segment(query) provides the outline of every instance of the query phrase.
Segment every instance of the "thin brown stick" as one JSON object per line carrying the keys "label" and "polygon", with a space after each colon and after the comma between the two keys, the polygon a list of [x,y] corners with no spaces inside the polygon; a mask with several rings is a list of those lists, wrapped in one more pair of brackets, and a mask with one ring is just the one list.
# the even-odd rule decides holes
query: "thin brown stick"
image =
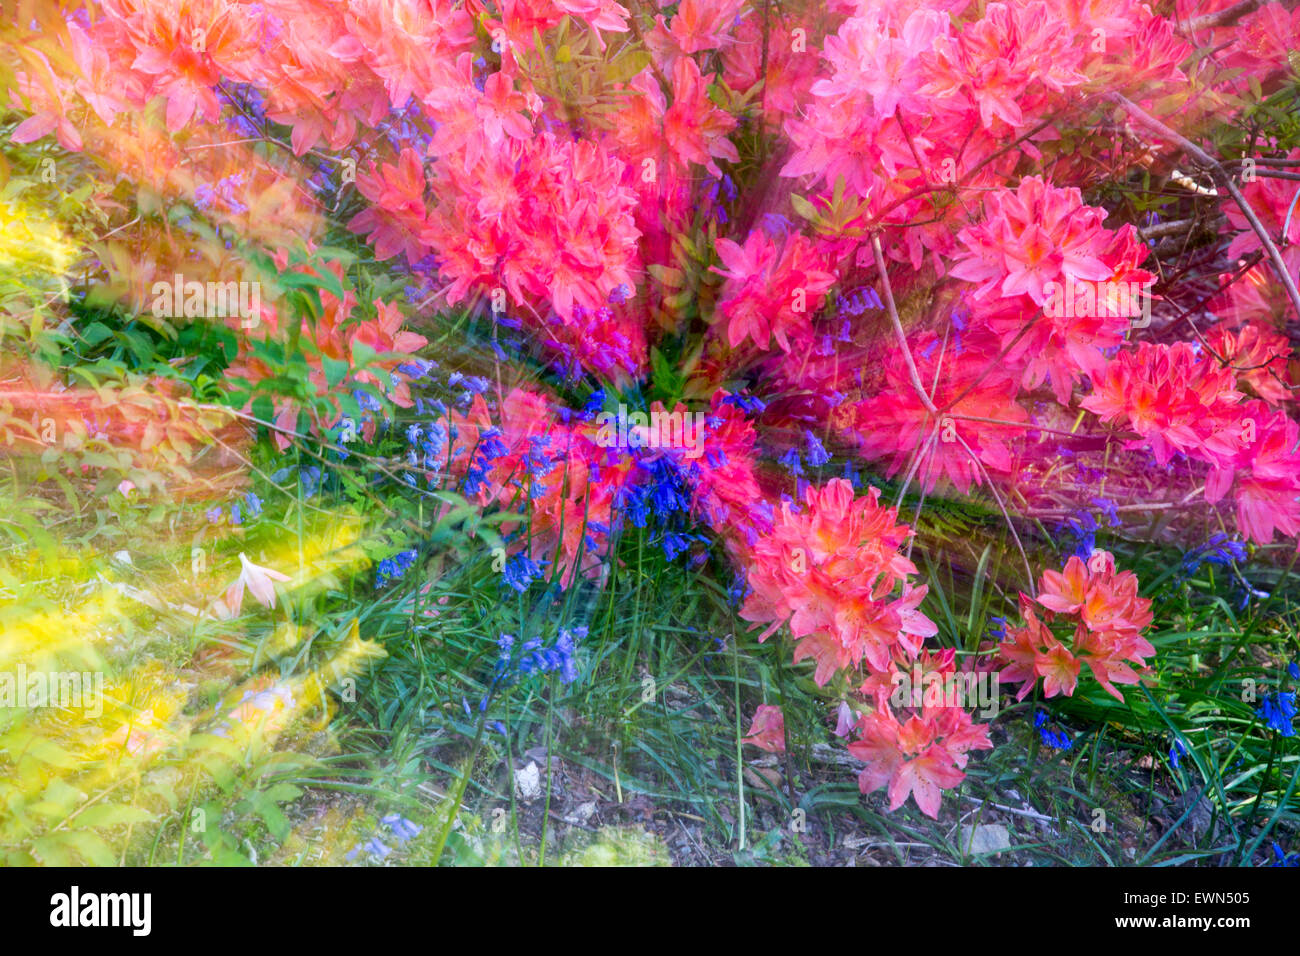
{"label": "thin brown stick", "polygon": [[1177,32],[1189,36],[1201,30],[1224,26],[1229,26],[1258,9],[1262,5],[1262,0],[1240,0],[1242,1],[1217,12],[1194,18],[1181,27],[1177,28]]}
{"label": "thin brown stick", "polygon": [[1266,251],[1297,313],[1300,317],[1300,294],[1282,259],[1280,252],[1260,220],[1239,189],[1231,175],[1220,162],[1195,144],[1150,115],[1119,93],[1110,93],[1107,98],[1120,107],[1131,117],[1153,132],[1174,142],[1188,154],[1217,174],[1216,178],[1227,190],[1244,215]]}
{"label": "thin brown stick", "polygon": [[1022,559],[1026,573],[1026,587],[1033,589],[1034,576],[1022,542],[1002,499],[992,479],[987,470],[962,437],[954,432],[954,438],[960,443],[982,474],[1002,514]]}
{"label": "thin brown stick", "polygon": [[872,235],[872,246],[876,265],[880,275],[888,312],[897,341],[901,349],[912,385],[925,408],[933,415],[939,413],[937,408],[923,386],[899,317],[887,273],[886,265],[878,235]]}

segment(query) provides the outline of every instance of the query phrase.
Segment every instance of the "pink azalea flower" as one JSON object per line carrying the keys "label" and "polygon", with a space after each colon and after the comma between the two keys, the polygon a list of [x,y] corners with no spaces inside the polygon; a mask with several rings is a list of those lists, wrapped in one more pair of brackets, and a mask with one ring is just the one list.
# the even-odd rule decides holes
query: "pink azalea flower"
{"label": "pink azalea flower", "polygon": [[237,616],[241,609],[245,587],[251,592],[255,599],[265,607],[273,609],[276,605],[276,596],[273,581],[286,582],[292,578],[278,571],[252,564],[241,551],[239,557],[242,572],[217,603],[218,617],[229,618]]}
{"label": "pink azalea flower", "polygon": [[763,750],[774,753],[785,753],[785,729],[784,716],[780,707],[773,705],[759,705],[756,711],[747,735],[741,742],[754,745]]}

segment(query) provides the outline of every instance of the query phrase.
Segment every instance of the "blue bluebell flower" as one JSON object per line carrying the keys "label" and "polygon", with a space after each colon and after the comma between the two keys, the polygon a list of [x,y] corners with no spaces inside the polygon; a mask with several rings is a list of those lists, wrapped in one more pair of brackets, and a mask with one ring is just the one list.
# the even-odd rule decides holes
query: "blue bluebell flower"
{"label": "blue bluebell flower", "polygon": [[851,293],[848,297],[839,296],[837,300],[837,308],[840,314],[847,313],[856,316],[863,314],[866,310],[882,310],[884,307],[883,303],[875,289],[871,287],[863,287]]}
{"label": "blue bluebell flower", "polygon": [[321,468],[316,466],[304,466],[299,471],[299,483],[304,497],[312,497],[320,490],[324,475]]}
{"label": "blue bluebell flower", "polygon": [[1039,710],[1034,713],[1034,725],[1043,744],[1048,747],[1059,750],[1071,750],[1073,742],[1067,734],[1060,730],[1056,730],[1047,726],[1048,716],[1046,712]]}
{"label": "blue bluebell flower", "polygon": [[1248,553],[1244,543],[1232,540],[1226,534],[1217,533],[1209,539],[1186,554],[1183,561],[1183,573],[1188,576],[1195,573],[1206,563],[1221,566],[1227,566],[1235,562],[1247,561]]}
{"label": "blue bluebell flower", "polygon": [[1279,692],[1269,697],[1265,697],[1256,713],[1265,722],[1266,726],[1285,737],[1295,736],[1294,721],[1296,714],[1296,692]]}
{"label": "blue bluebell flower", "polygon": [[352,392],[353,397],[357,402],[359,407],[365,411],[376,412],[382,410],[382,403],[371,393],[364,389],[354,389]]}
{"label": "blue bluebell flower", "polygon": [[808,454],[809,464],[813,467],[820,467],[826,464],[831,460],[831,456],[826,450],[819,439],[809,430],[805,430],[805,438]]}
{"label": "blue bluebell flower", "polygon": [[265,123],[265,97],[263,92],[250,84],[235,84],[223,83],[218,89],[218,98],[233,108],[226,120],[228,127],[240,135],[246,137],[257,137],[262,135],[262,127]]}
{"label": "blue bluebell flower", "polygon": [[1237,605],[1239,610],[1243,610],[1248,606],[1252,599],[1267,600],[1270,596],[1270,592],[1257,589],[1252,586],[1243,578],[1237,582],[1238,586],[1238,591],[1241,595],[1241,599]]}
{"label": "blue bluebell flower", "polygon": [[380,561],[377,568],[375,587],[379,588],[384,586],[390,581],[402,578],[415,562],[419,552],[415,549],[408,549],[393,556]]}
{"label": "blue bluebell flower", "polygon": [[782,215],[774,213],[768,213],[761,216],[760,225],[769,238],[776,240],[784,237],[793,227],[791,220]]}
{"label": "blue bluebell flower", "polygon": [[606,394],[604,388],[596,388],[588,397],[583,407],[582,412],[585,417],[594,416],[603,410],[606,399]]}
{"label": "blue bluebell flower", "polygon": [[407,819],[399,814],[394,813],[385,816],[381,819],[381,823],[387,826],[393,834],[396,842],[400,845],[422,832],[423,827]]}
{"label": "blue bluebell flower", "polygon": [[543,565],[533,561],[525,552],[519,552],[508,559],[505,563],[503,571],[503,579],[506,585],[523,594],[533,581],[541,577],[544,570]]}
{"label": "blue bluebell flower", "polygon": [[727,592],[730,605],[738,608],[752,592],[747,580],[747,576],[744,571],[739,571],[735,575],[732,583]]}
{"label": "blue bluebell flower", "polygon": [[689,548],[694,536],[668,531],[664,534],[662,546],[667,560],[672,561],[680,554]]}
{"label": "blue bluebell flower", "polygon": [[548,450],[552,440],[550,435],[537,435],[529,438],[529,449],[524,458],[524,463],[534,484],[530,497],[536,498],[545,492],[545,486],[535,484],[549,475],[556,466],[556,462]]}
{"label": "blue bluebell flower", "polygon": [[345,856],[348,861],[354,860],[359,854],[363,852],[382,860],[391,854],[392,850],[376,836],[365,843],[352,848]]}
{"label": "blue bluebell flower", "polygon": [[424,379],[437,365],[436,361],[417,358],[412,358],[396,366],[398,371],[412,381],[419,381]]}
{"label": "blue bluebell flower", "polygon": [[740,394],[729,394],[722,399],[722,404],[731,404],[747,414],[756,414],[762,412],[766,407],[765,403],[755,396]]}
{"label": "blue bluebell flower", "polygon": [[1090,557],[1095,549],[1095,533],[1098,528],[1097,522],[1091,513],[1081,509],[1065,521],[1061,530],[1073,540],[1073,546],[1070,552],[1070,556],[1077,556],[1085,560]]}
{"label": "blue bluebell flower", "polygon": [[1112,500],[1102,497],[1094,497],[1090,501],[1106,519],[1109,527],[1119,527],[1121,523],[1117,509],[1117,504]]}
{"label": "blue bluebell flower", "polygon": [[494,426],[481,432],[472,464],[467,470],[462,486],[467,497],[475,496],[487,483],[487,475],[492,469],[496,461],[508,454],[508,449],[501,439],[501,432]]}
{"label": "blue bluebell flower", "polygon": [[1179,769],[1181,757],[1189,753],[1180,739],[1175,738],[1174,742],[1169,751],[1170,762],[1175,769]]}
{"label": "blue bluebell flower", "polygon": [[497,665],[498,678],[526,677],[538,674],[557,674],[563,683],[572,683],[577,677],[575,655],[577,643],[588,635],[586,627],[575,627],[571,629],[561,628],[554,643],[548,648],[540,638],[531,638],[520,645],[516,651],[516,637],[504,634],[498,638],[499,655]]}

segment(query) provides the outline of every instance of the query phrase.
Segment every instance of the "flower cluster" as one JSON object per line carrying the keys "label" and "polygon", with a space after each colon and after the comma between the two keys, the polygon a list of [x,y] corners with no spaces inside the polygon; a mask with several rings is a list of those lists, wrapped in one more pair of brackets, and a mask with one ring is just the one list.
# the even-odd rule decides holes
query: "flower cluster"
{"label": "flower cluster", "polygon": [[727,279],[715,314],[727,327],[727,340],[730,347],[737,348],[750,338],[759,348],[766,349],[773,338],[784,352],[808,348],[812,339],[811,315],[819,310],[822,297],[835,283],[836,275],[827,269],[814,244],[802,236],[792,236],[779,248],[762,229],[751,231],[743,245],[728,239],[719,239],[715,248],[724,267],[714,269]]}
{"label": "flower cluster", "polygon": [[834,478],[821,489],[809,485],[798,511],[792,502],[784,502],[769,534],[762,535],[747,555],[750,594],[740,614],[747,620],[768,623],[764,638],[787,622],[796,641],[795,661],[808,657],[816,661],[815,680],[824,685],[835,672],[865,665],[874,672],[888,672],[896,655],[915,657],[924,639],[937,633],[934,625],[918,608],[927,588],[908,583],[917,568],[899,550],[911,534],[907,526],[895,524],[896,511],[879,505],[879,489],[871,488],[865,497],[857,498],[850,482]]}
{"label": "flower cluster", "polygon": [[[389,831],[391,838],[399,847],[420,834],[424,828],[399,814],[386,814],[380,821],[381,826]],[[381,862],[392,853],[392,848],[383,842],[382,835],[378,832],[367,841],[354,847],[348,851],[345,857],[350,863],[363,853]]]}
{"label": "flower cluster", "polygon": [[415,549],[407,549],[380,561],[377,566],[375,584],[376,588],[380,588],[393,581],[403,578],[419,557],[419,552]]}
{"label": "flower cluster", "polygon": [[1280,692],[1264,698],[1256,714],[1268,727],[1284,737],[1295,736],[1294,721],[1297,713],[1296,706],[1296,692]]}
{"label": "flower cluster", "polygon": [[856,727],[857,739],[848,744],[848,751],[867,765],[859,776],[860,788],[865,794],[885,787],[891,809],[897,809],[911,796],[925,815],[937,818],[942,790],[954,788],[962,781],[970,750],[991,748],[987,725],[974,724],[966,710],[950,707],[926,708],[901,723],[886,704],[860,717]]}
{"label": "flower cluster", "polygon": [[575,654],[578,642],[587,636],[587,628],[579,626],[569,629],[561,627],[554,642],[548,646],[539,638],[531,638],[516,646],[516,638],[509,634],[502,634],[497,643],[499,650],[497,665],[498,678],[508,677],[521,678],[539,674],[557,674],[562,683],[572,683],[577,677]]}
{"label": "flower cluster", "polygon": [[[1044,498],[1078,544],[1062,572],[1049,571],[1000,646],[1003,677],[1052,696],[1073,694],[1084,664],[1116,698],[1151,655],[1149,604],[1097,543],[1093,505],[1116,527],[1124,489],[1163,508],[1235,509],[1235,534],[1189,552],[1183,570],[1244,558],[1243,543],[1300,536],[1300,434],[1290,380],[1292,303],[1274,268],[1300,269],[1300,220],[1287,174],[1240,178],[1275,252],[1238,204],[1180,171],[1167,180],[1223,213],[1223,235],[1190,281],[1161,265],[1154,219],[1142,241],[1131,204],[1089,205],[1166,167],[1191,168],[1143,111],[1188,134],[1287,80],[1298,15],[1279,2],[1240,11],[1240,29],[1204,28],[1216,55],[1198,56],[1187,2],[868,0],[682,0],[645,11],[605,0],[88,0],[25,7],[33,22],[5,25],[17,145],[49,137],[109,168],[131,171],[151,206],[112,224],[88,261],[95,291],[136,306],[155,281],[183,272],[267,283],[256,316],[214,315],[226,351],[218,388],[284,450],[307,431],[344,459],[358,442],[396,441],[404,494],[450,491],[493,516],[505,544],[500,586],[524,595],[541,579],[562,588],[607,574],[622,530],[644,527],[670,560],[709,561],[710,530],[742,572],[745,619],[794,636],[794,656],[851,711],[842,730],[868,765],[859,782],[932,814],[987,736],[963,708],[891,704],[887,691],[900,669],[972,675],[926,641],[937,637],[911,557],[912,532],[872,489],[855,492],[856,468],[873,464],[909,492],[983,490],[1026,528]],[[102,424],[171,462],[190,451],[193,412],[156,381],[153,397],[102,409],[76,393],[7,386],[0,398],[21,420],[49,405],[72,442],[98,440]],[[607,441],[592,418],[623,401],[658,417],[703,416],[694,447],[674,446],[665,424],[640,427],[649,444]],[[444,321],[485,350],[447,377],[447,404],[414,394],[433,366],[418,356]],[[501,650],[511,669],[572,677],[575,631]],[[213,614],[235,615],[246,589],[269,606],[281,573],[247,563]],[[379,562],[377,587],[408,574],[415,550]],[[236,526],[262,508],[253,496],[209,516]],[[1300,152],[1264,136],[1258,160],[1288,166]],[[365,255],[320,245],[344,230]],[[1149,324],[1153,299],[1187,314]],[[319,468],[297,472],[305,495],[321,487]],[[752,738],[769,743],[776,718],[766,711]],[[1290,704],[1278,697],[1265,718],[1279,728]],[[1204,336],[1191,321],[1203,305],[1214,317]],[[163,337],[195,333],[166,321]]]}
{"label": "flower cluster", "polygon": [[1043,744],[1058,750],[1070,750],[1073,744],[1071,738],[1062,730],[1057,730],[1047,726],[1049,718],[1047,712],[1039,710],[1034,713],[1034,726],[1038,733]]}
{"label": "flower cluster", "polygon": [[859,499],[846,479],[833,479],[821,488],[809,486],[800,505],[785,501],[767,533],[745,554],[750,592],[740,613],[745,619],[769,624],[761,640],[786,623],[795,639],[794,659],[813,658],[816,683],[825,684],[835,675],[855,675],[862,685],[849,688],[876,702],[855,724],[857,738],[848,749],[868,764],[858,780],[864,793],[887,786],[892,809],[913,794],[922,812],[936,816],[940,791],[961,782],[968,750],[988,747],[987,727],[974,724],[963,706],[920,706],[900,722],[889,704],[889,690],[898,672],[916,663],[945,677],[956,670],[952,652],[933,658],[921,647],[938,629],[918,608],[927,588],[909,583],[916,567],[899,551],[912,532],[896,522],[896,510],[880,506],[878,488]]}
{"label": "flower cluster", "polygon": [[[1021,594],[1020,603],[1025,626],[1009,629],[1005,640],[997,646],[1002,664],[1001,680],[1022,685],[1016,699],[1024,699],[1042,678],[1046,698],[1074,695],[1083,664],[1087,664],[1098,684],[1122,702],[1123,696],[1114,684],[1137,684],[1141,675],[1132,665],[1143,668],[1155,649],[1141,633],[1151,624],[1150,600],[1138,597],[1138,580],[1132,571],[1116,572],[1113,554],[1097,550],[1086,562],[1077,556],[1069,557],[1062,572],[1044,570],[1037,599]],[[1052,624],[1072,624],[1069,635],[1053,628]]]}
{"label": "flower cluster", "polygon": [[1155,276],[1137,267],[1148,253],[1129,224],[1114,232],[1101,225],[1108,212],[1083,204],[1079,189],[1051,187],[1038,177],[1026,177],[1015,190],[999,189],[984,196],[984,220],[963,229],[957,238],[965,248],[955,256],[950,275],[979,284],[971,296],[975,323],[997,339],[997,348],[1010,368],[1022,369],[1022,386],[1031,389],[1048,379],[1058,400],[1065,404],[1083,373],[1094,373],[1103,366],[1103,351],[1119,345],[1134,318],[1132,289],[1145,287]]}

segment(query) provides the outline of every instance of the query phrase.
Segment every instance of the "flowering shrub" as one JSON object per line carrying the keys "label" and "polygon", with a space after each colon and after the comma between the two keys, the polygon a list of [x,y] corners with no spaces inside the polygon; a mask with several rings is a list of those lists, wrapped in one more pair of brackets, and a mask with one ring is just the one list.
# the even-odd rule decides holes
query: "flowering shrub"
{"label": "flowering shrub", "polygon": [[[652,529],[667,559],[727,576],[739,572],[739,617],[789,639],[829,710],[837,708],[863,793],[885,788],[891,809],[908,800],[937,817],[974,751],[993,746],[969,706],[893,699],[902,674],[996,675],[1020,686],[1017,699],[1076,692],[1085,665],[1105,692],[1123,701],[1155,655],[1151,601],[1109,552],[1087,548],[1032,581],[1029,551],[1043,561],[1044,524],[1103,500],[1117,535],[1140,536],[1150,514],[1169,512],[1264,547],[1300,535],[1300,432],[1294,413],[1295,132],[1262,111],[1293,86],[1298,17],[1286,4],[684,0],[655,9],[610,0],[64,0],[5,25],[7,140],[30,192],[94,163],[101,171],[88,187],[101,220],[49,235],[42,282],[56,275],[82,312],[51,323],[6,293],[4,342],[35,343],[33,355],[98,354],[105,382],[150,348],[176,352],[106,386],[67,375],[58,390],[0,384],[7,446],[32,440],[20,426],[54,402],[79,448],[110,423],[123,441],[177,465],[190,450],[196,421],[260,431],[280,452],[310,448],[326,464],[357,454],[375,483],[417,502],[419,522],[467,521],[467,537],[500,546],[497,569],[513,594],[540,600],[601,584],[621,561],[626,528]],[[940,625],[913,547],[942,554],[924,532],[929,502],[944,496],[973,503],[1005,527],[1025,573],[1002,571],[1020,606],[1003,642],[977,649]],[[577,680],[584,631],[488,637],[511,676]],[[158,285],[256,283],[256,308],[155,307]],[[245,588],[269,611],[288,574],[240,556],[240,576],[217,601],[217,618],[239,614]],[[430,553],[428,542],[390,549],[373,583],[390,590]],[[764,710],[749,738],[775,753],[786,723]],[[139,316],[153,338],[89,319],[91,307]],[[252,687],[231,719],[270,699]],[[94,477],[132,462],[93,460]]]}
{"label": "flowering shrub", "polygon": [[[1011,629],[999,652],[1007,665],[1001,672],[1002,680],[1022,684],[1017,698],[1023,699],[1042,677],[1044,696],[1073,695],[1084,662],[1100,685],[1120,701],[1125,700],[1114,684],[1136,684],[1140,676],[1129,663],[1142,667],[1156,651],[1141,633],[1151,624],[1150,601],[1138,596],[1138,580],[1131,571],[1116,573],[1113,555],[1105,551],[1094,551],[1086,562],[1076,555],[1069,558],[1063,572],[1043,571],[1037,599],[1021,594],[1021,611],[1026,627]],[[1074,625],[1073,633],[1060,640],[1048,625],[1063,622]]]}

